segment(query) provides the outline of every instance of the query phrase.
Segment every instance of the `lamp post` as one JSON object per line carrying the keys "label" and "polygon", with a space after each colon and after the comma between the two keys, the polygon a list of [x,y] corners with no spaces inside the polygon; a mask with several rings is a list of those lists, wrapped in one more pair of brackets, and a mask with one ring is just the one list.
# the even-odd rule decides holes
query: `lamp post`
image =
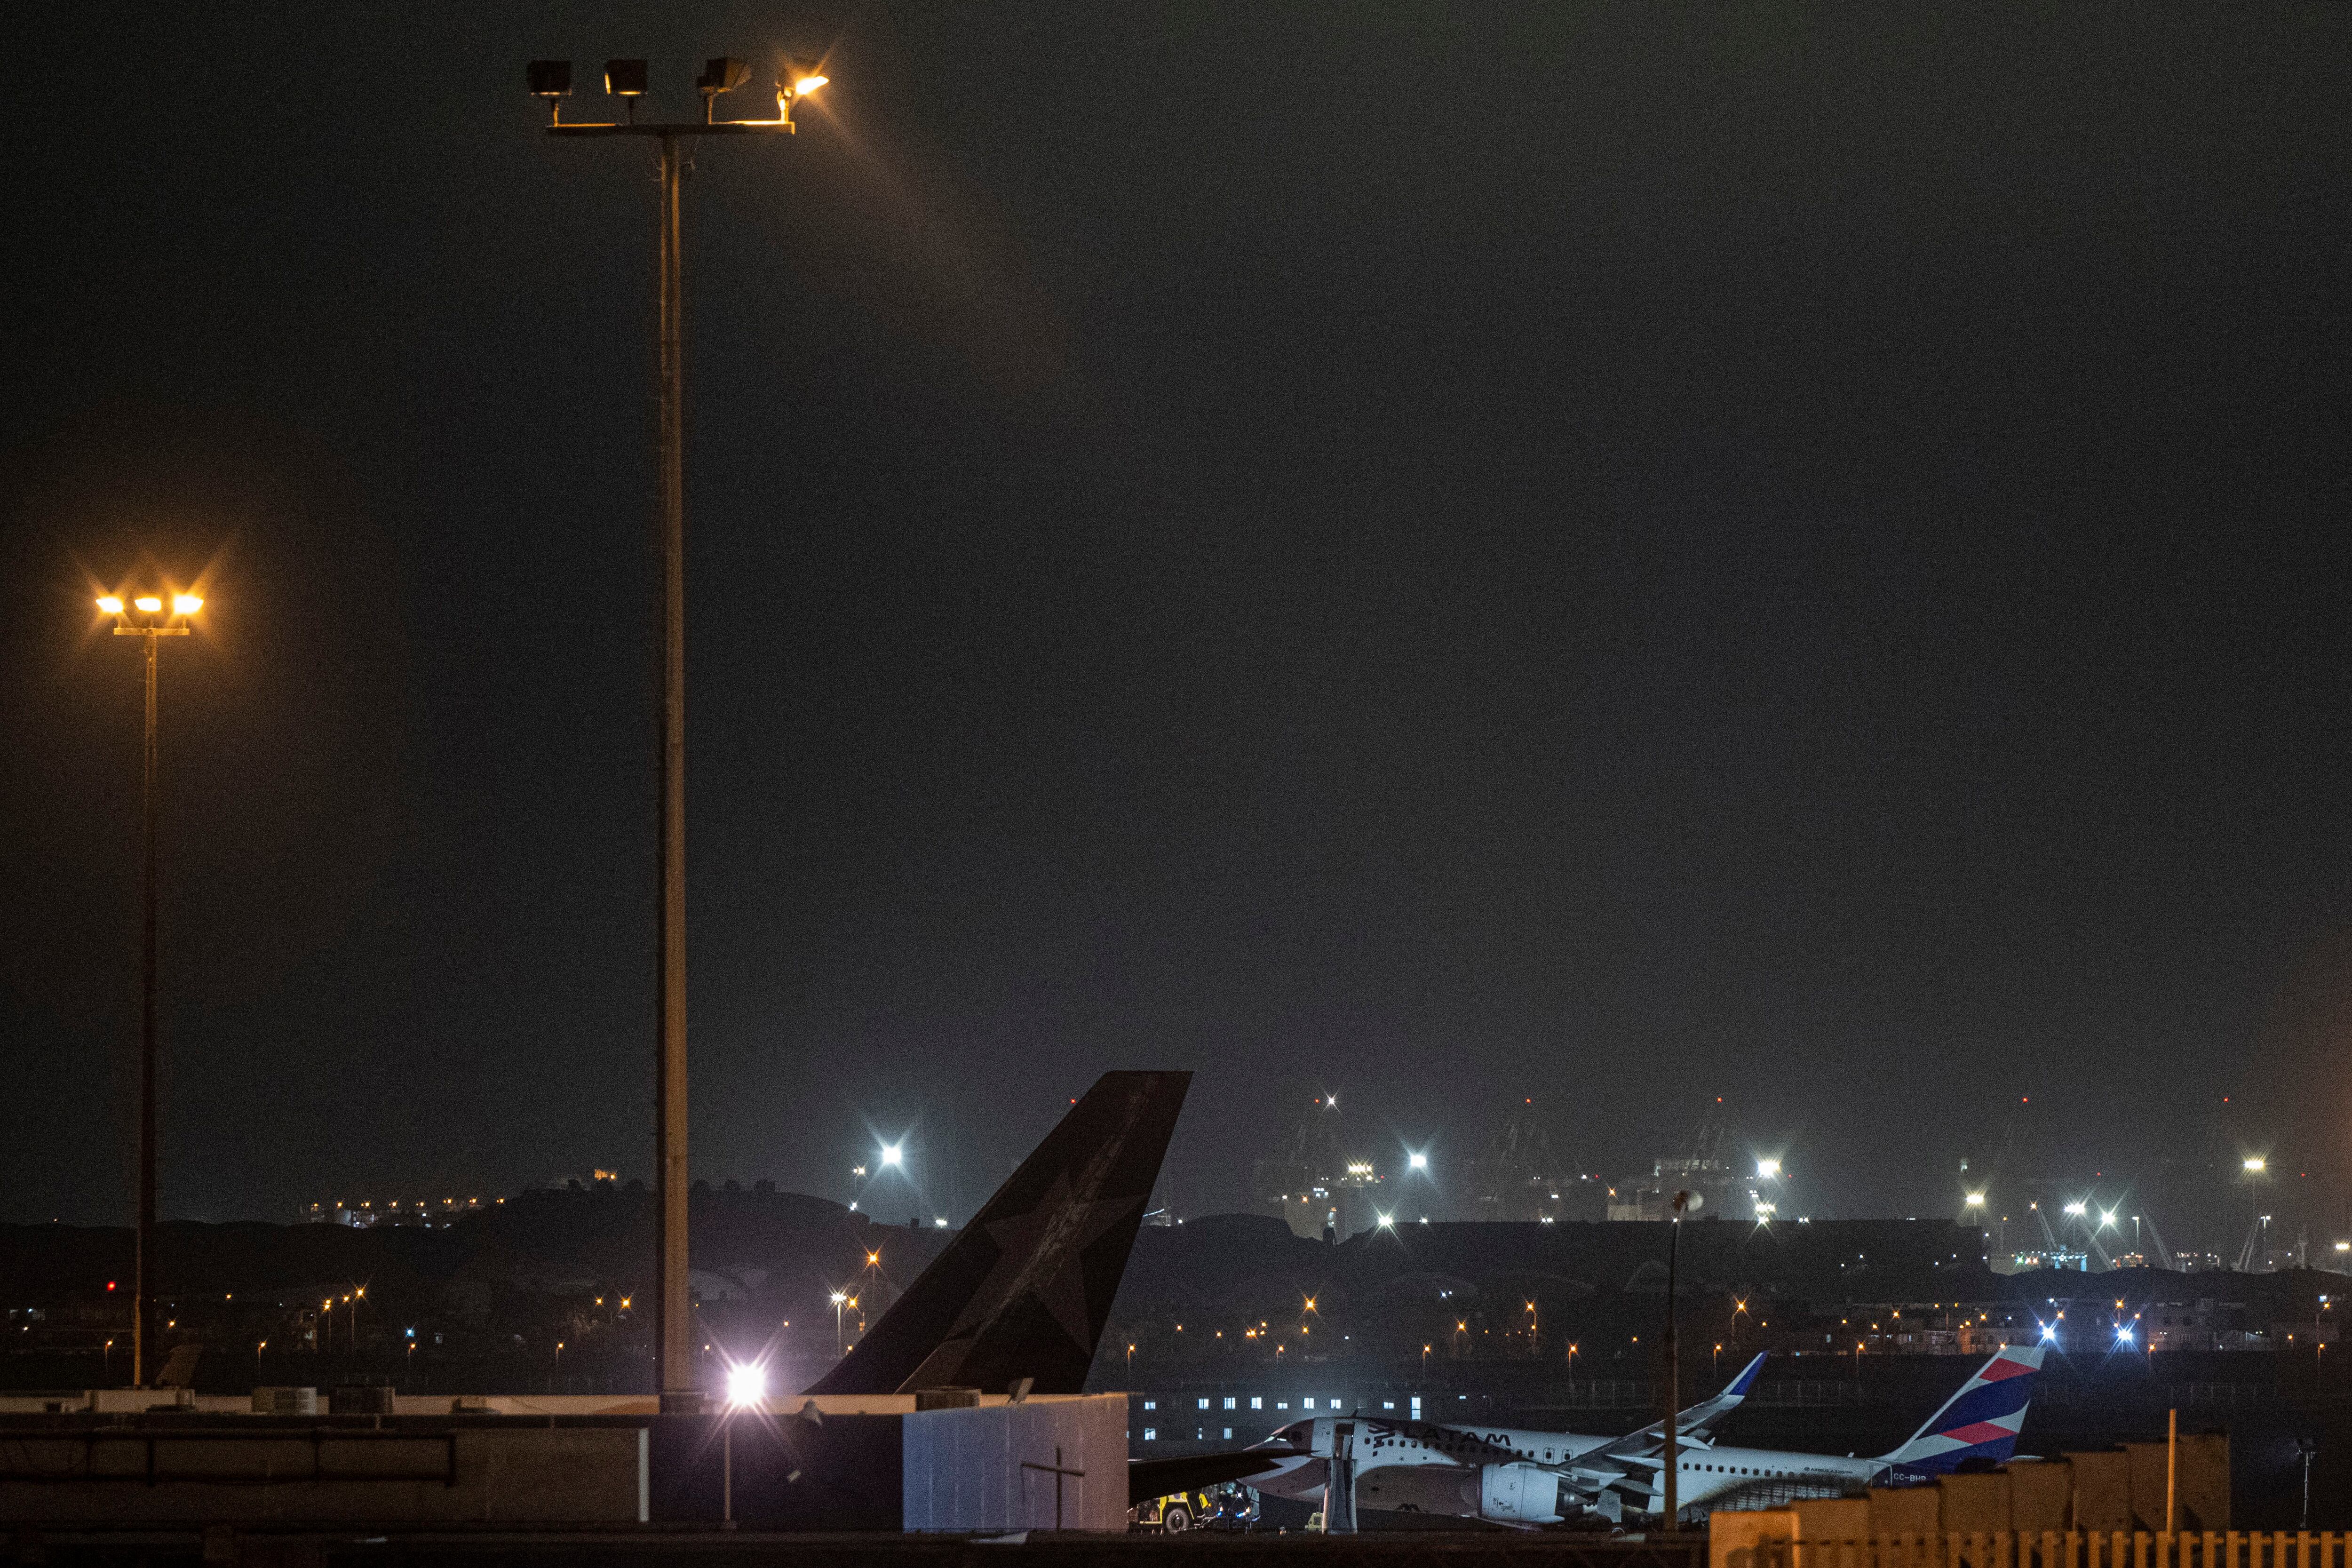
{"label": "lamp post", "polygon": [[139,1081],[140,1119],[137,1218],[133,1271],[131,1384],[145,1386],[153,1289],[157,1179],[158,949],[158,638],[190,635],[189,620],[203,607],[203,598],[192,593],[172,593],[168,612],[163,594],[136,594],[127,605],[122,597],[110,593],[96,599],[99,611],[114,618],[113,635],[144,638],[144,738],[142,773],[142,1026]]}
{"label": "lamp post", "polygon": [[1679,1503],[1678,1469],[1679,1370],[1676,1308],[1679,1230],[1683,1214],[1698,1206],[1703,1200],[1687,1191],[1676,1191],[1671,1201],[1669,1265],[1666,1298],[1665,1352],[1668,1364],[1668,1408],[1664,1421],[1664,1447],[1663,1466],[1664,1531],[1670,1533],[1678,1530]]}
{"label": "lamp post", "polygon": [[561,121],[561,100],[572,92],[571,61],[534,59],[528,67],[529,91],[550,103],[549,134],[562,137],[651,137],[657,141],[661,195],[657,220],[656,358],[658,543],[662,564],[662,655],[658,722],[656,1179],[657,1183],[656,1333],[657,1382],[662,1409],[692,1411],[701,1407],[692,1362],[688,1272],[688,1144],[686,1042],[683,491],[681,142],[694,137],[794,132],[791,103],[824,85],[826,78],[811,68],[787,68],[776,84],[777,115],[773,120],[717,121],[715,99],[743,85],[750,70],[740,59],[710,59],[696,83],[706,110],[701,122],[638,123],[635,106],[648,87],[646,60],[608,60],[604,79],[607,94],[622,99],[626,117],[620,122],[567,123]]}

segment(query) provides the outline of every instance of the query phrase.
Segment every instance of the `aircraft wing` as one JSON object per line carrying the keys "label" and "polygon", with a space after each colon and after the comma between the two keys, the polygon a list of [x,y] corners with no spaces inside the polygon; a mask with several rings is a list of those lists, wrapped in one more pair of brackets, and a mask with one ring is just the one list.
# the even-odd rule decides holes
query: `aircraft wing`
{"label": "aircraft wing", "polygon": [[1190,1083],[1190,1072],[1114,1071],[1104,1075],[848,1354],[806,1392],[822,1394],[907,1393],[953,1384],[997,1391],[1027,1377],[1037,1394],[1077,1394],[1082,1390]]}
{"label": "aircraft wing", "polygon": [[1260,1448],[1163,1459],[1132,1459],[1129,1460],[1129,1506],[1178,1492],[1196,1490],[1228,1481],[1240,1480],[1276,1467],[1297,1451]]}
{"label": "aircraft wing", "polygon": [[[1693,1447],[1709,1447],[1714,1427],[1746,1398],[1760,1374],[1767,1354],[1760,1352],[1717,1394],[1678,1412],[1675,1427],[1679,1443]],[[1577,1463],[1586,1466],[1605,1458],[1621,1461],[1658,1455],[1664,1447],[1664,1424],[1660,1420],[1579,1458]]]}

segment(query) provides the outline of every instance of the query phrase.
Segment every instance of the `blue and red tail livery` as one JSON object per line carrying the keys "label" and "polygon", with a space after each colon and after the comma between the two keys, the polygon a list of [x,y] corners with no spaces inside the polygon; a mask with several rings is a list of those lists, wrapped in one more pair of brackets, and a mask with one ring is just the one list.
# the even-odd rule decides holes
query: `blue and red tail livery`
{"label": "blue and red tail livery", "polygon": [[1884,1457],[1885,1462],[1922,1476],[1948,1473],[1969,1459],[2005,1461],[2011,1458],[2044,1352],[2042,1346],[2008,1346],[1996,1352],[1906,1444]]}

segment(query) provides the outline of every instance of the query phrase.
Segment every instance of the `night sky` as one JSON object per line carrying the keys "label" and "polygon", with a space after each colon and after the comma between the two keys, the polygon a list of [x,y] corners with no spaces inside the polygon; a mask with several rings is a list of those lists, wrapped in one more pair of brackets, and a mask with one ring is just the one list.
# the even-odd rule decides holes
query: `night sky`
{"label": "night sky", "polygon": [[870,1134],[909,1131],[922,1208],[963,1215],[1100,1070],[1195,1068],[1169,1173],[1185,1212],[1238,1206],[1251,1158],[1328,1089],[1377,1159],[1427,1145],[1443,1180],[1528,1096],[1577,1166],[1619,1174],[1675,1149],[1721,1095],[1731,1151],[1783,1153],[1820,1214],[1954,1213],[1964,1155],[2186,1206],[2261,1150],[2318,1242],[2352,1180],[2352,540],[2346,534],[2348,14],[2343,6],[1517,4],[163,5],[92,0],[14,18],[0,452],[1,1218],[127,1222],[137,1000],[138,656],[92,616],[91,594],[149,574],[204,584],[205,632],[164,650],[166,1216],[286,1216],[311,1199],[502,1192],[602,1167],[648,1173],[652,1032],[651,155],[641,144],[548,139],[523,61],[573,57],[590,119],[606,55],[647,55],[673,113],[705,55],[823,56],[834,80],[793,140],[705,143],[688,186],[691,1035],[696,1171],[840,1196]]}

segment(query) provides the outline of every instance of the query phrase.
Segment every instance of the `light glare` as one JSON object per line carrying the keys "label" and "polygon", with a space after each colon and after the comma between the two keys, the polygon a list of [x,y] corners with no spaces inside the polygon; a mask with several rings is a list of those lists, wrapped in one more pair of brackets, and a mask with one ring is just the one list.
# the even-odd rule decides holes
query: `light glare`
{"label": "light glare", "polygon": [[156,595],[140,595],[134,599],[133,604],[138,610],[147,613],[156,613],[162,609],[162,600]]}
{"label": "light glare", "polygon": [[2247,1172],[2258,1173],[2266,1170],[2266,1162],[2262,1156],[2245,1157],[2242,1163],[2243,1169]]}
{"label": "light glare", "polygon": [[764,1367],[757,1363],[746,1363],[730,1366],[726,1381],[726,1400],[730,1406],[740,1408],[762,1402],[766,1396],[766,1375]]}
{"label": "light glare", "polygon": [[1967,1205],[1972,1207],[1982,1207],[1986,1202],[1986,1193],[1979,1191],[1969,1193],[1966,1197]]}
{"label": "light glare", "polygon": [[173,602],[173,611],[174,615],[184,616],[193,615],[201,610],[204,601],[200,596],[191,594],[174,595]]}
{"label": "light glare", "polygon": [[1777,1159],[1764,1159],[1758,1162],[1757,1172],[1758,1179],[1769,1180],[1776,1179],[1780,1176],[1781,1169],[1780,1162]]}
{"label": "light glare", "polygon": [[827,84],[829,78],[821,74],[810,74],[795,78],[793,86],[795,96],[803,96],[819,89]]}
{"label": "light glare", "polygon": [[881,1163],[886,1166],[898,1166],[901,1163],[901,1144],[891,1144],[884,1147],[881,1152]]}
{"label": "light glare", "polygon": [[1417,1171],[1426,1170],[1428,1166],[1428,1157],[1425,1152],[1415,1152],[1409,1154],[1409,1168]]}
{"label": "light glare", "polygon": [[121,597],[110,595],[99,597],[96,602],[102,613],[112,615],[121,615],[124,610],[124,602]]}

